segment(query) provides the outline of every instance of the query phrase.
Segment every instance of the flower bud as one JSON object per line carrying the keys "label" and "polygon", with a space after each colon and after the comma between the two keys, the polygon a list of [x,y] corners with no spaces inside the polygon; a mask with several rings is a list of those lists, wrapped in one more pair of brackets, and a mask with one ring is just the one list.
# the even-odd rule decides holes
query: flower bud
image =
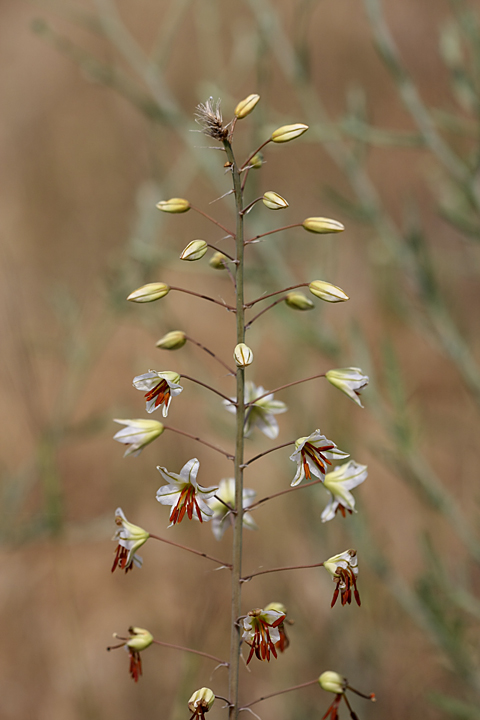
{"label": "flower bud", "polygon": [[305,229],[311,232],[323,234],[341,232],[345,230],[345,228],[343,224],[335,220],[321,217],[311,217],[304,220],[302,224]]}
{"label": "flower bud", "polygon": [[244,343],[239,343],[235,348],[233,356],[236,364],[239,368],[244,368],[252,364],[253,360],[253,353],[251,349]]}
{"label": "flower bud", "polygon": [[215,695],[211,689],[204,687],[193,693],[188,703],[188,707],[191,712],[202,717],[204,713],[210,710],[215,700]]}
{"label": "flower bud", "polygon": [[303,311],[312,309],[315,307],[313,302],[306,296],[300,292],[289,292],[285,298],[285,303],[291,308],[297,310]]}
{"label": "flower bud", "polygon": [[288,202],[282,197],[278,194],[272,191],[268,191],[264,193],[263,200],[264,205],[268,208],[272,210],[276,210],[285,208],[289,206]]}
{"label": "flower bud", "polygon": [[368,376],[364,375],[360,368],[352,367],[346,368],[334,369],[327,371],[325,375],[328,381],[351,398],[358,406],[363,407],[360,398],[360,391],[368,384],[369,380]]}
{"label": "flower bud", "polygon": [[130,627],[129,632],[132,636],[125,645],[133,650],[140,651],[147,649],[152,643],[154,638],[151,633],[147,630],[142,628],[136,627]]}
{"label": "flower bud", "polygon": [[237,104],[234,113],[238,119],[242,119],[251,113],[260,99],[260,96],[257,94],[252,94]]}
{"label": "flower bud", "polygon": [[251,159],[248,165],[254,169],[258,169],[262,167],[264,160],[263,154],[261,152],[257,152]]}
{"label": "flower bud", "polygon": [[317,280],[310,283],[309,288],[312,294],[325,301],[333,303],[345,301],[349,299],[345,292],[340,288],[324,281]]}
{"label": "flower bud", "polygon": [[294,139],[298,137],[308,130],[308,126],[304,124],[299,123],[297,124],[287,125],[276,129],[272,134],[271,139],[273,142],[280,143],[287,142]]}
{"label": "flower bud", "polygon": [[344,677],[337,673],[332,671],[327,671],[322,673],[318,679],[319,684],[323,690],[337,694],[344,694],[347,685],[347,681]]}
{"label": "flower bud", "polygon": [[215,252],[209,261],[209,264],[212,268],[220,270],[225,270],[225,264],[223,264],[229,260],[223,253],[219,252]]}
{"label": "flower bud", "polygon": [[170,288],[167,284],[159,282],[161,283],[150,283],[140,287],[131,293],[126,299],[130,301],[140,303],[152,302],[162,298],[170,292]]}
{"label": "flower bud", "polygon": [[200,259],[206,254],[208,247],[207,243],[203,240],[198,239],[192,241],[185,247],[180,256],[180,259],[186,261],[195,261]]}
{"label": "flower bud", "polygon": [[166,201],[161,201],[156,204],[156,207],[160,210],[171,213],[184,213],[190,209],[190,204],[187,199],[179,198],[173,198]]}
{"label": "flower bud", "polygon": [[171,331],[163,336],[156,344],[157,348],[169,350],[175,350],[179,349],[185,345],[186,341],[186,334],[182,331]]}

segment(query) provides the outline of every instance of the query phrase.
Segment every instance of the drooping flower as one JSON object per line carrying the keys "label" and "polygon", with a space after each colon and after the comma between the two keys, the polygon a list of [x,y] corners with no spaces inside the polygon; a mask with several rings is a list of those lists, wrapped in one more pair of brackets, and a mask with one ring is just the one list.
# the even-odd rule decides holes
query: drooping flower
{"label": "drooping flower", "polygon": [[323,563],[324,568],[328,571],[336,585],[331,605],[332,608],[337,600],[339,593],[341,593],[341,605],[351,604],[352,592],[352,588],[357,605],[361,605],[360,597],[356,585],[356,577],[358,574],[358,563],[356,550],[350,549],[342,553],[334,556]]}
{"label": "drooping flower", "polygon": [[353,496],[349,491],[364,482],[368,474],[366,465],[361,465],[352,460],[347,463],[340,466],[335,467],[333,471],[326,474],[323,485],[330,494],[332,498],[322,513],[321,518],[322,522],[326,522],[333,519],[339,510],[345,518],[345,511],[350,513],[355,512],[355,500]]}
{"label": "drooping flower", "polygon": [[368,376],[364,375],[360,368],[352,367],[347,368],[333,369],[326,372],[325,376],[329,382],[343,392],[349,397],[358,405],[363,408],[360,398],[360,391],[368,384],[369,380]]}
{"label": "drooping flower", "polygon": [[[234,515],[232,511],[235,509],[235,478],[221,479],[218,489],[213,497],[208,502],[209,507],[213,511],[212,526],[212,530],[214,535],[217,540],[221,540],[227,527],[234,524]],[[256,494],[255,490],[243,488],[243,505],[244,511],[252,504],[255,498]],[[243,526],[252,530],[256,530],[257,526],[251,514],[247,512],[243,512]]]}
{"label": "drooping flower", "polygon": [[[245,415],[244,434],[245,438],[249,436],[254,426],[257,426],[269,439],[274,439],[278,436],[279,430],[277,422],[274,415],[283,413],[287,411],[287,406],[283,402],[274,400],[272,392],[264,397],[265,389],[261,386],[257,386],[251,381],[246,381],[245,386],[245,404],[248,405]],[[234,402],[224,401],[224,405],[229,412],[236,413],[236,408]],[[257,402],[255,398],[261,398]]]}
{"label": "drooping flower", "polygon": [[142,675],[142,662],[140,652],[146,649],[152,644],[154,639],[151,633],[145,629],[137,627],[130,627],[128,631],[131,637],[127,638],[121,637],[115,632],[113,636],[122,641],[120,644],[106,648],[107,650],[116,649],[122,647],[128,652],[130,660],[130,665],[129,672],[134,681],[138,682],[139,676]]}
{"label": "drooping flower", "polygon": [[112,573],[118,567],[126,572],[133,569],[134,564],[140,568],[143,562],[141,557],[136,555],[136,551],[148,540],[149,534],[144,529],[129,522],[126,518],[121,508],[117,508],[115,512],[115,521],[117,528],[113,540],[118,542],[118,546],[116,552],[112,568]]}
{"label": "drooping flower", "polygon": [[297,463],[297,470],[294,478],[291,483],[291,486],[296,486],[305,478],[309,481],[313,475],[323,481],[324,481],[327,469],[327,464],[331,465],[330,459],[343,459],[350,455],[342,451],[331,441],[329,440],[317,429],[312,434],[307,437],[298,438],[295,442],[295,450],[290,457],[292,461]]}
{"label": "drooping flower", "polygon": [[120,430],[115,434],[113,439],[128,446],[123,457],[130,455],[138,456],[143,448],[163,433],[165,427],[159,422],[154,420],[144,419],[114,419],[114,422],[127,426]]}
{"label": "drooping flower", "polygon": [[178,373],[171,371],[165,371],[159,372],[150,370],[150,371],[134,378],[133,384],[136,389],[143,391],[148,391],[145,393],[147,413],[151,413],[159,407],[163,405],[163,417],[167,417],[171,399],[182,392],[183,388],[179,383],[181,377]]}
{"label": "drooping flower", "polygon": [[243,621],[244,629],[242,638],[251,648],[246,664],[248,665],[254,653],[259,660],[270,660],[270,652],[277,659],[277,653],[275,647],[280,640],[280,635],[278,627],[285,619],[285,614],[276,610],[258,609],[254,609],[249,612],[247,616]]}
{"label": "drooping flower", "polygon": [[366,699],[376,702],[376,698],[374,693],[367,695],[351,687],[346,678],[335,672],[331,671],[326,671],[317,679],[322,689],[328,692],[334,693],[336,697],[321,720],[331,719],[329,720],[337,720],[338,716],[338,708],[343,697],[350,713],[350,717],[354,720],[358,720],[356,714],[352,709],[349,701],[345,693],[347,689]]}
{"label": "drooping flower", "polygon": [[198,485],[196,478],[199,467],[199,459],[193,458],[184,465],[179,474],[169,472],[165,467],[156,466],[162,476],[168,484],[158,489],[156,499],[162,504],[172,506],[170,517],[171,524],[174,525],[181,522],[186,514],[189,519],[196,518],[201,522],[210,520],[214,514],[208,503],[217,490],[218,486],[206,488]]}
{"label": "drooping flower", "polygon": [[289,646],[290,642],[288,637],[286,633],[285,623],[292,625],[293,621],[286,619],[287,611],[285,607],[282,603],[272,602],[265,607],[265,611],[275,610],[285,615],[285,619],[277,626],[280,636],[279,640],[275,645],[275,649],[283,653]]}
{"label": "drooping flower", "polygon": [[215,700],[215,695],[211,689],[204,687],[193,693],[188,703],[189,709],[192,713],[190,720],[197,718],[201,720],[204,720],[204,716],[211,708]]}

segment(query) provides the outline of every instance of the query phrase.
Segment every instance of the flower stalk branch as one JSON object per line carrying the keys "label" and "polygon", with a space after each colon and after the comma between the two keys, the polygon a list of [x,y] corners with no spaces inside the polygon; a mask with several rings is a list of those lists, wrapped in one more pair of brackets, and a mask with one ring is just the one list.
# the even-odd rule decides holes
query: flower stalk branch
{"label": "flower stalk branch", "polygon": [[325,373],[321,373],[316,375],[286,384],[278,387],[262,395],[255,400],[256,402],[267,395],[276,393],[280,391],[289,387],[294,386],[306,382],[323,377],[325,377]]}
{"label": "flower stalk branch", "polygon": [[194,549],[159,536],[153,534],[149,534],[149,538],[168,544],[199,556],[212,561],[222,567],[230,569],[233,568],[231,564],[223,561],[208,554]]}
{"label": "flower stalk branch", "polygon": [[199,437],[171,426],[163,425],[163,430],[169,430],[176,433],[184,436],[196,441],[210,448],[223,455],[228,459],[234,461],[234,456],[222,449],[204,440]]}
{"label": "flower stalk branch", "polygon": [[240,708],[240,712],[241,711],[245,710],[258,703],[267,699],[283,694],[301,689],[318,683],[318,677],[316,679],[287,688],[261,697],[247,704]]}
{"label": "flower stalk branch", "polygon": [[232,375],[236,375],[236,370],[233,369],[222,360],[211,350],[205,346],[201,343],[191,337],[192,336],[185,335],[185,339],[190,342],[194,344],[202,349],[219,363]]}
{"label": "flower stalk branch", "polygon": [[234,312],[237,310],[233,307],[224,302],[203,294],[197,293],[196,292],[175,286],[170,286],[170,290],[173,290],[185,293],[208,301],[216,304],[229,311]]}
{"label": "flower stalk branch", "polygon": [[206,213],[202,210],[190,204],[190,208],[201,215],[205,218],[219,227],[225,232],[227,233],[228,237],[235,237],[233,233],[227,228],[214,218]]}
{"label": "flower stalk branch", "polygon": [[248,582],[254,577],[265,574],[280,572],[284,571],[302,569],[310,569],[319,567],[323,567],[324,563],[322,561],[321,563],[309,564],[305,565],[287,566],[277,567],[255,572],[241,578],[241,582]]}
{"label": "flower stalk branch", "polygon": [[221,666],[229,667],[229,663],[216,657],[216,656],[200,651],[194,649],[173,644],[153,639],[153,644],[169,648],[187,652],[195,654],[212,660],[216,662]]}
{"label": "flower stalk branch", "polygon": [[308,281],[303,283],[297,284],[262,296],[250,302],[245,305],[245,309],[249,309],[257,303],[281,293],[287,292],[301,287],[305,287],[309,285]]}
{"label": "flower stalk branch", "polygon": [[231,398],[225,395],[211,386],[188,375],[182,374],[181,377],[197,384],[205,388],[218,395],[231,404],[232,402]]}

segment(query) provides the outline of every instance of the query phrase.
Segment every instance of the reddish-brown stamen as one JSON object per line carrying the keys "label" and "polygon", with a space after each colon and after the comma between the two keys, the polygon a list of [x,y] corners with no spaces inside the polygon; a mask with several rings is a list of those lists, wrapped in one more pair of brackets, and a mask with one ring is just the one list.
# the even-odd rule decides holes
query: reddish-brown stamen
{"label": "reddish-brown stamen", "polygon": [[324,453],[333,449],[335,446],[332,444],[324,446],[321,449],[317,448],[312,444],[307,442],[304,446],[301,451],[302,460],[306,479],[310,481],[311,473],[308,462],[308,457],[318,468],[323,476],[326,474],[326,464],[331,465],[332,463],[325,457]]}
{"label": "reddish-brown stamen", "polygon": [[156,408],[163,404],[168,405],[170,394],[170,389],[166,380],[162,379],[156,386],[146,393],[144,397],[147,401],[151,401],[154,398],[156,398],[155,403],[155,408]]}
{"label": "reddish-brown stamen", "polygon": [[133,569],[133,561],[127,567],[127,563],[129,552],[126,548],[121,545],[118,545],[115,556],[111,572],[114,572],[118,565],[119,569],[123,569],[127,572]]}
{"label": "reddish-brown stamen", "polygon": [[187,485],[181,492],[178,500],[171,512],[170,519],[173,525],[181,522],[186,514],[190,520],[193,518],[193,512],[195,511],[200,522],[203,522],[201,510],[196,499],[196,492],[193,485]]}

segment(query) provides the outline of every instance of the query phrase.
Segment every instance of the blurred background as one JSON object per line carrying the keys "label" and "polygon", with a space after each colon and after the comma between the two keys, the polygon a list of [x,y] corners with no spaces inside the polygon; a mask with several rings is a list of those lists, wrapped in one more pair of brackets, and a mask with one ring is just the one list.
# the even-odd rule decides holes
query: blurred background
{"label": "blurred background", "polygon": [[[154,344],[168,330],[182,329],[230,362],[235,338],[231,314],[178,292],[146,306],[127,304],[126,295],[145,282],[160,280],[232,301],[227,274],[209,267],[207,260],[186,265],[177,258],[188,241],[200,237],[229,249],[216,227],[194,213],[169,217],[154,208],[158,200],[182,196],[226,224],[232,224],[232,198],[209,204],[230,188],[222,153],[211,150],[194,122],[194,106],[210,97],[219,98],[227,121],[238,101],[254,91],[262,96],[254,113],[236,126],[237,157],[244,158],[279,125],[304,121],[311,129],[295,143],[266,148],[263,169],[250,172],[248,198],[274,189],[291,203],[279,218],[260,205],[247,217],[250,235],[316,215],[332,216],[347,226],[344,234],[324,237],[295,230],[272,236],[248,251],[248,298],[311,279],[325,279],[343,288],[352,300],[339,306],[316,302],[316,310],[300,315],[281,304],[257,321],[248,337],[256,358],[248,376],[267,389],[335,367],[360,366],[371,378],[362,410],[323,380],[289,389],[277,396],[288,404],[276,443],[255,432],[247,444],[247,457],[319,429],[369,469],[369,478],[355,493],[359,514],[320,524],[327,495],[321,486],[278,498],[254,511],[259,531],[245,533],[245,573],[263,567],[319,562],[352,546],[358,550],[362,607],[329,608],[334,585],[322,569],[261,576],[244,586],[244,611],[279,600],[288,607],[290,647],[276,662],[251,664],[240,673],[244,701],[317,677],[324,670],[340,671],[357,689],[378,694],[376,706],[354,697],[351,703],[361,719],[480,718],[478,475],[480,388],[478,317],[480,257],[480,17],[474,0],[328,2],[324,0],[158,0],[37,1],[1,3],[0,50],[1,245],[0,249],[2,361],[0,375],[2,417],[1,504],[2,571],[0,593],[3,633],[0,681],[0,715],[7,720],[103,720],[107,718],[187,718],[190,693],[205,685],[226,694],[226,671],[207,660],[153,645],[143,654],[144,675],[137,685],[129,677],[125,652],[105,653],[113,632],[125,635],[129,624],[147,628],[159,639],[228,658],[230,585],[227,571],[213,571],[210,563],[151,540],[142,550],[144,569],[111,575],[115,507],[121,506],[129,520],[151,531],[228,560],[232,532],[217,543],[209,526],[186,522],[167,531],[168,510],[154,500],[161,481],[156,464],[177,472],[191,456],[200,459],[199,483],[209,486],[232,474],[230,463],[201,445],[167,432],[135,458],[124,458],[112,418],[146,417],[142,395],[131,386],[132,377],[153,368],[192,374],[230,396],[234,385],[219,365],[191,344],[169,355]],[[234,423],[214,394],[188,383],[172,405],[168,423],[230,449]],[[334,696],[312,687],[256,705],[260,718],[321,718]],[[246,485],[262,496],[288,488],[294,471],[288,447],[257,461],[246,473]],[[215,706],[212,720],[226,712]]]}

